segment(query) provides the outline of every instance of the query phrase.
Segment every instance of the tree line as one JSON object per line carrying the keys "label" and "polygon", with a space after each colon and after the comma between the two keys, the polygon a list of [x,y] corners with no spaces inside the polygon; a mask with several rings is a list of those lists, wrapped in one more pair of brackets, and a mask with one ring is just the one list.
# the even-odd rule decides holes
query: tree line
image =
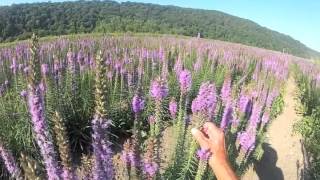
{"label": "tree line", "polygon": [[196,36],[199,32],[202,37],[234,42],[274,50],[287,52],[302,57],[319,56],[319,53],[310,49],[303,44],[289,36],[270,30],[251,21],[226,14],[218,11],[183,8],[172,6],[166,6],[151,4],[127,2],[120,3],[113,1],[106,1],[81,1],[71,2],[22,4],[7,6],[0,6],[0,42],[7,42],[26,39],[34,32],[41,36],[73,34],[80,33],[100,32],[104,33],[111,32],[141,32],[171,34],[190,36]]}

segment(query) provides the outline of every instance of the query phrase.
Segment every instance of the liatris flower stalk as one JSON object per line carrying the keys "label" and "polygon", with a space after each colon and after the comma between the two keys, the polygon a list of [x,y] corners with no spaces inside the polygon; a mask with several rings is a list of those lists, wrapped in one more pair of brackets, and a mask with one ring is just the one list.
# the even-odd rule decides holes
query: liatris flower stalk
{"label": "liatris flower stalk", "polygon": [[254,131],[255,131],[260,121],[262,109],[263,108],[261,104],[259,103],[261,102],[256,102],[253,106],[252,112],[251,116],[249,120],[248,128]]}
{"label": "liatris flower stalk", "polygon": [[161,102],[168,94],[168,88],[166,83],[164,79],[161,79],[160,77],[158,78],[151,83],[150,92],[151,97],[157,102]]}
{"label": "liatris flower stalk", "polygon": [[202,180],[203,178],[203,174],[204,176],[207,167],[209,156],[210,158],[211,152],[209,150],[201,149],[200,148],[197,152],[197,156],[199,157],[199,160],[197,172],[195,178],[195,180]]}
{"label": "liatris flower stalk", "polygon": [[93,179],[97,180],[101,179],[105,179],[112,180],[114,177],[114,172],[112,160],[112,151],[110,147],[110,142],[106,139],[108,130],[111,123],[112,122],[100,118],[96,115],[92,122],[92,126],[93,132],[92,136],[93,140],[92,144],[94,153],[94,155]]}
{"label": "liatris flower stalk", "polygon": [[172,119],[175,119],[176,118],[177,108],[177,103],[174,98],[172,98],[169,104],[169,111]]}
{"label": "liatris flower stalk", "polygon": [[222,118],[220,125],[220,128],[224,130],[227,128],[229,123],[233,121],[233,102],[229,101],[230,102],[227,102],[226,106],[225,106]]}
{"label": "liatris flower stalk", "polygon": [[12,63],[10,67],[11,71],[12,69],[13,74],[16,74],[17,70],[17,66],[18,68],[17,64],[16,57],[13,57],[12,59]]}
{"label": "liatris flower stalk", "polygon": [[41,67],[41,72],[43,76],[46,76],[47,75],[49,71],[49,67],[48,64],[42,64]]}
{"label": "liatris flower stalk", "polygon": [[[192,110],[193,114],[192,121],[192,126],[196,128],[197,128],[201,127],[204,123],[206,121],[211,119],[212,117],[213,112],[215,111],[217,100],[216,94],[216,90],[214,84],[211,84],[208,82],[202,84],[199,90],[198,96],[193,100],[192,105]],[[191,169],[193,165],[192,160],[193,162],[194,155],[198,147],[197,141],[193,138],[192,137],[190,144],[187,157],[182,170],[181,177],[183,179],[188,177]]]}
{"label": "liatris flower stalk", "polygon": [[20,170],[19,166],[15,160],[12,153],[6,149],[4,145],[0,141],[0,155],[3,160],[5,166],[8,171],[12,177],[16,179],[20,179],[22,180],[21,174],[21,170]]}
{"label": "liatris flower stalk", "polygon": [[227,77],[224,82],[222,87],[220,96],[222,101],[225,106],[226,106],[226,105],[231,99],[231,80],[230,76],[227,76]]}
{"label": "liatris flower stalk", "polygon": [[147,150],[144,157],[143,162],[143,171],[145,175],[147,180],[151,180],[155,177],[157,172],[158,172],[159,166],[154,160],[154,139],[152,138],[150,138],[147,143]]}
{"label": "liatris flower stalk", "polygon": [[73,167],[72,168],[72,163],[70,151],[70,147],[66,129],[62,118],[61,117],[58,112],[55,112],[53,120],[54,124],[54,132],[56,136],[57,145],[60,153],[61,162],[63,166],[62,168],[63,172],[62,173],[62,177],[67,180],[71,180],[76,179]]}
{"label": "liatris flower stalk", "polygon": [[97,180],[103,178],[103,179],[112,180],[114,177],[114,172],[112,160],[112,151],[110,147],[110,143],[108,140],[108,130],[111,123],[108,119],[107,121],[106,98],[105,94],[106,90],[106,80],[105,76],[106,72],[106,66],[102,58],[102,53],[100,50],[97,55],[96,62],[95,95],[95,113],[94,118],[92,121],[93,136],[92,134],[93,142],[92,141],[94,161],[93,175],[93,179]]}
{"label": "liatris flower stalk", "polygon": [[255,132],[248,130],[246,130],[246,131],[238,133],[238,137],[237,138],[241,147],[242,152],[245,154],[249,153],[254,149],[255,145],[256,136]]}
{"label": "liatris flower stalk", "polygon": [[[131,157],[133,153],[132,154],[131,147],[131,143],[129,139],[127,139],[124,144],[123,147],[121,158],[123,162],[124,162],[127,167],[129,167],[131,166],[131,162],[132,158]],[[131,168],[127,168],[129,169]]]}
{"label": "liatris flower stalk", "polygon": [[140,165],[141,158],[140,157],[140,148],[141,142],[140,144],[141,139],[140,137],[140,133],[136,133],[134,134],[133,134],[131,142],[131,150],[128,155],[129,155],[131,168],[131,175],[133,179],[141,179],[140,174],[141,174]]}
{"label": "liatris flower stalk", "polygon": [[150,92],[151,97],[155,100],[155,106],[156,104],[155,113],[155,136],[160,136],[160,135],[162,128],[161,115],[162,109],[162,105],[161,103],[164,98],[168,95],[168,88],[166,83],[164,79],[158,78],[151,83]]}
{"label": "liatris flower stalk", "polygon": [[40,66],[38,54],[38,42],[37,38],[34,34],[32,38],[31,57],[30,64],[31,70],[30,68],[29,82],[29,86],[28,105],[31,116],[32,123],[36,141],[40,149],[41,154],[43,158],[49,180],[53,180],[60,179],[60,170],[57,159],[51,135],[49,132],[49,128],[45,118],[43,100],[42,94],[39,86],[41,81],[40,77]]}
{"label": "liatris flower stalk", "polygon": [[212,115],[215,110],[217,101],[216,92],[214,84],[211,84],[208,82],[202,84],[199,90],[198,96],[194,99],[191,106],[193,114],[198,115],[202,115],[207,116],[210,120],[212,117]]}
{"label": "liatris flower stalk", "polygon": [[28,94],[26,90],[22,90],[20,93],[20,96],[24,99],[26,99]]}
{"label": "liatris flower stalk", "polygon": [[162,123],[162,115],[161,117],[162,111],[162,101],[168,94],[168,88],[166,83],[164,79],[158,78],[151,83],[150,92],[151,97],[155,100],[155,104],[156,108],[155,109],[155,119],[154,134],[151,134],[152,137],[156,139],[156,161],[158,164],[159,167],[160,165],[160,151],[161,143]]}
{"label": "liatris flower stalk", "polygon": [[133,110],[135,113],[135,118],[133,131],[131,147],[132,151],[131,152],[131,168],[132,176],[136,178],[136,179],[140,179],[138,177],[140,173],[140,170],[138,166],[137,165],[138,162],[140,162],[140,151],[141,139],[141,135],[140,128],[141,124],[139,120],[139,113],[143,110],[144,106],[144,99],[140,96],[137,93],[133,98],[132,102]]}
{"label": "liatris flower stalk", "polygon": [[77,170],[77,177],[78,175],[79,179],[84,180],[91,180],[94,178],[92,176],[93,164],[94,166],[93,162],[93,158],[92,160],[91,156],[82,154],[81,159],[81,164],[79,168]]}
{"label": "liatris flower stalk", "polygon": [[39,180],[44,178],[40,176],[40,167],[38,163],[33,159],[32,159],[28,156],[22,153],[21,152],[20,163],[20,164],[24,172],[24,175],[25,179]]}
{"label": "liatris flower stalk", "polygon": [[185,69],[186,70],[181,71],[179,76],[179,80],[180,88],[182,94],[186,94],[189,90],[190,91],[192,84],[192,77],[191,72]]}
{"label": "liatris flower stalk", "polygon": [[174,147],[175,151],[172,155],[174,160],[174,167],[180,164],[181,160],[182,160],[181,156],[183,156],[182,152],[183,152],[185,136],[185,132],[186,126],[185,118],[187,103],[188,92],[191,90],[192,82],[192,77],[191,72],[185,69],[186,70],[181,70],[179,75],[178,82],[179,80],[180,89],[181,95],[180,93],[179,108],[178,117],[174,124],[175,126],[175,136],[176,141],[174,142],[175,149]]}
{"label": "liatris flower stalk", "polygon": [[136,94],[133,98],[132,103],[132,108],[134,112],[135,114],[136,112],[136,114],[141,112],[143,110],[144,106],[144,101],[140,96]]}
{"label": "liatris flower stalk", "polygon": [[248,110],[250,107],[249,108],[250,104],[250,98],[242,93],[241,94],[237,104],[238,109],[241,114],[242,112],[242,116],[248,115],[248,111],[250,110]]}

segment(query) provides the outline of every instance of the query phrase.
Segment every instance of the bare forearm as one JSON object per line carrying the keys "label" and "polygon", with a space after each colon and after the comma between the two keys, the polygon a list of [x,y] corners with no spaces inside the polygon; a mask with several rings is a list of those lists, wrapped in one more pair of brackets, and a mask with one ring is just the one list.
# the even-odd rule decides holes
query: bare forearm
{"label": "bare forearm", "polygon": [[237,176],[236,175],[232,169],[230,165],[226,159],[221,159],[223,160],[213,160],[209,161],[209,164],[213,170],[218,180],[238,180]]}

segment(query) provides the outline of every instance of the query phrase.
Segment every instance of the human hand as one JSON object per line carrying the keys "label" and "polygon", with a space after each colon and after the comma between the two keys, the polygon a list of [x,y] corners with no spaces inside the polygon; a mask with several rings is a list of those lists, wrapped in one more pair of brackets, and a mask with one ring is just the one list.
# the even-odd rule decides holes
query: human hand
{"label": "human hand", "polygon": [[234,180],[238,179],[229,164],[227,156],[227,152],[225,146],[225,140],[224,133],[220,128],[216,127],[213,123],[209,122],[206,122],[203,127],[199,130],[194,128],[191,131],[194,137],[197,141],[202,149],[208,150],[212,153],[209,159],[209,164],[213,170],[218,179],[229,180]]}

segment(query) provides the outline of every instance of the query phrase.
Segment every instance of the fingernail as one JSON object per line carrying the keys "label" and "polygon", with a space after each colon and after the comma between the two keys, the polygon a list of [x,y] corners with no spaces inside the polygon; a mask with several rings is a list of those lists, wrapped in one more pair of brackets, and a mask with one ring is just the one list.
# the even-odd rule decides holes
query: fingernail
{"label": "fingernail", "polygon": [[192,134],[195,134],[197,130],[194,128],[192,128],[191,131]]}

